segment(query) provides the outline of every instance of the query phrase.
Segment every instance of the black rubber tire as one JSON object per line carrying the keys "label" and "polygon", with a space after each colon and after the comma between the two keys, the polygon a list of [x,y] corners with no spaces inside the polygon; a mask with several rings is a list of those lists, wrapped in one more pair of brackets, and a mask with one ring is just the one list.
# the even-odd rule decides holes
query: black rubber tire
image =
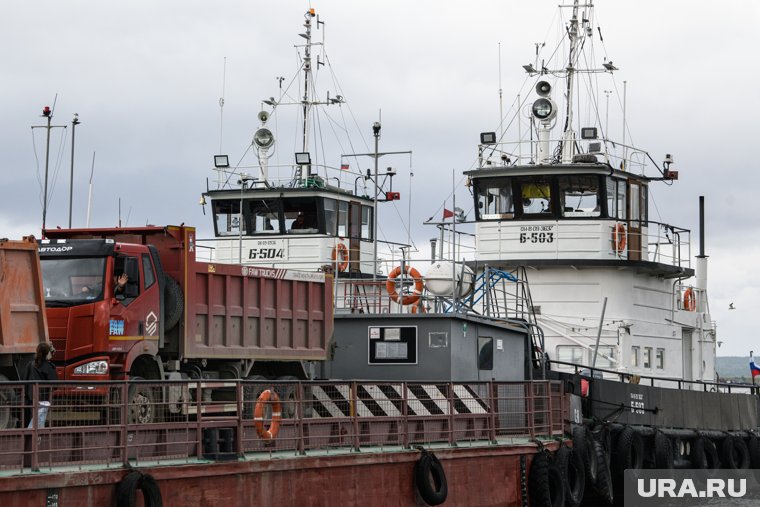
{"label": "black rubber tire", "polygon": [[750,466],[750,455],[746,444],[743,439],[733,436],[727,436],[721,444],[721,450],[720,455],[723,468],[728,469],[748,469]]}
{"label": "black rubber tire", "polygon": [[587,488],[592,487],[596,480],[597,472],[597,463],[593,443],[593,437],[589,428],[585,426],[576,426],[573,430],[573,447],[582,458],[584,466],[584,474]]}
{"label": "black rubber tire", "polygon": [[562,507],[565,503],[565,497],[566,493],[561,472],[556,462],[552,462],[547,451],[540,451],[533,457],[528,478],[530,507]]}
{"label": "black rubber tire", "polygon": [[139,471],[133,470],[126,475],[117,485],[116,498],[116,503],[117,507],[133,507],[137,505],[137,490],[142,491],[143,497],[143,505],[146,507],[162,507],[162,496],[158,485],[154,478],[150,475],[140,473]]}
{"label": "black rubber tire", "polygon": [[748,448],[750,459],[750,464],[752,469],[760,469],[760,438],[754,435],[749,438]]}
{"label": "black rubber tire", "polygon": [[164,331],[167,332],[174,328],[178,323],[182,315],[184,308],[184,300],[182,290],[177,281],[176,281],[168,275],[164,277]]}
{"label": "black rubber tire", "polygon": [[[130,383],[128,394],[128,422],[131,424],[150,424],[158,421],[158,408],[155,402],[154,388],[150,386],[136,383]],[[146,380],[138,376],[134,376],[129,379],[132,381],[139,381]]]}
{"label": "black rubber tire", "polygon": [[564,491],[565,489],[565,505],[569,507],[579,507],[583,499],[585,488],[585,467],[583,459],[577,449],[562,445],[556,453],[554,457],[554,461],[562,476]]}
{"label": "black rubber tire", "polygon": [[414,469],[414,481],[415,487],[421,498],[429,505],[437,505],[441,504],[446,500],[448,493],[448,488],[445,473],[441,464],[433,453],[423,452],[421,456],[416,463]]}
{"label": "black rubber tire", "polygon": [[612,454],[613,458],[613,471],[621,480],[625,470],[630,469],[637,470],[642,469],[644,461],[645,453],[644,443],[642,437],[631,426],[626,426],[619,433],[615,441],[615,449]]}
{"label": "black rubber tire", "polygon": [[699,437],[691,444],[691,451],[690,455],[691,467],[695,469],[716,469],[720,467],[720,463],[717,450],[713,442],[705,437]]}
{"label": "black rubber tire", "polygon": [[612,476],[609,456],[605,449],[603,444],[598,441],[594,441],[594,446],[597,462],[597,478],[593,490],[600,501],[589,505],[604,504],[612,504],[614,499]]}
{"label": "black rubber tire", "polygon": [[654,437],[654,464],[656,469],[672,469],[674,466],[674,459],[672,443],[668,437],[662,432],[658,431]]}

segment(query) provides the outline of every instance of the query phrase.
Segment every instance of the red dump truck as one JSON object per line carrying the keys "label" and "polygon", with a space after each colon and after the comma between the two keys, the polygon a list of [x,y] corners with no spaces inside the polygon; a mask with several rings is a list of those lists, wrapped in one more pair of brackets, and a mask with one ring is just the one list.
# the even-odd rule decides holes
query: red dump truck
{"label": "red dump truck", "polygon": [[[39,340],[49,338],[56,350],[53,360],[60,380],[97,380],[266,379],[290,380],[311,378],[318,362],[325,360],[333,328],[332,277],[326,274],[196,261],[195,228],[181,226],[131,228],[49,230],[38,246],[42,280],[41,287],[39,269],[4,269],[6,284],[0,295],[16,302],[8,306],[1,298],[3,333],[0,339],[3,373],[9,380],[18,379],[18,361],[11,354],[32,353]],[[37,300],[16,300],[17,290],[6,289],[19,283],[18,278],[25,278],[28,291],[37,286]],[[35,248],[26,242],[26,263],[36,262]],[[136,386],[135,396],[154,399],[162,394],[153,390],[141,394]],[[21,333],[4,323],[12,321],[30,331]],[[119,290],[120,276],[126,275],[127,283]],[[46,312],[40,312],[43,289]],[[10,256],[0,251],[7,264]]]}

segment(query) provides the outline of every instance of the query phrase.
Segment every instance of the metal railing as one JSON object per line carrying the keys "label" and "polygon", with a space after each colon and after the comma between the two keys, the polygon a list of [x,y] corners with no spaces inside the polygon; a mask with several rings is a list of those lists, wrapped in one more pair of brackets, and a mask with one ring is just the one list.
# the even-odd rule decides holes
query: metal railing
{"label": "metal railing", "polygon": [[[0,429],[0,471],[19,473],[75,466],[123,466],[132,463],[156,462],[169,463],[190,461],[265,457],[279,451],[304,454],[314,451],[355,451],[368,447],[410,448],[415,445],[436,443],[443,444],[508,443],[515,440],[562,435],[566,411],[562,385],[558,381],[453,383],[362,382],[140,381],[91,383],[75,382],[50,382],[35,384],[12,382],[0,384],[0,410],[7,416],[5,429]],[[40,402],[46,399],[52,403],[44,417]],[[265,400],[264,392],[277,393]]]}

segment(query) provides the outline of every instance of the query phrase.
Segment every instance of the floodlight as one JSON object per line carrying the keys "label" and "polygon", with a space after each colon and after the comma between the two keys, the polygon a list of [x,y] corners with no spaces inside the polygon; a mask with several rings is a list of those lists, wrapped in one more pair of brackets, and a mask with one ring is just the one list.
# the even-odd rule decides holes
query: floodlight
{"label": "floodlight", "polygon": [[489,145],[496,144],[496,136],[495,132],[484,132],[480,134],[480,143],[485,145]]}
{"label": "floodlight", "polygon": [[596,127],[584,127],[586,128],[581,128],[581,138],[584,139],[597,139],[598,135],[598,132]]}
{"label": "floodlight", "polygon": [[214,158],[214,162],[215,168],[228,168],[229,166],[228,156],[226,155],[215,155]]}
{"label": "floodlight", "polygon": [[308,152],[304,152],[300,153],[295,153],[295,161],[297,165],[309,165],[311,164],[310,153]]}

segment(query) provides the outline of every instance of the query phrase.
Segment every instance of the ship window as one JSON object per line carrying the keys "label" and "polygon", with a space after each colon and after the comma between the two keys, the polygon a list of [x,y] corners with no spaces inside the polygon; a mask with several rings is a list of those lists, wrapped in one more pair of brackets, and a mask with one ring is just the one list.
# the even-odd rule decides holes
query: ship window
{"label": "ship window", "polygon": [[647,368],[651,368],[652,360],[652,348],[650,347],[645,347],[644,352],[643,363],[643,367],[649,369]]}
{"label": "ship window", "polygon": [[658,348],[656,351],[655,363],[657,369],[664,369],[664,356],[665,350],[662,348]]}
{"label": "ship window", "polygon": [[631,366],[634,367],[638,367],[640,364],[640,347],[634,345],[631,349]]}
{"label": "ship window", "polygon": [[493,370],[493,337],[478,337],[478,368],[481,370]]}
{"label": "ship window", "polygon": [[289,234],[306,234],[319,232],[319,224],[317,208],[317,199],[314,197],[290,197],[282,200],[285,227]]}
{"label": "ship window", "polygon": [[596,217],[600,216],[599,180],[596,176],[588,175],[574,175],[570,176],[562,176],[558,178],[559,188],[562,207],[562,216],[567,217]]}
{"label": "ship window", "polygon": [[368,206],[362,206],[361,219],[361,238],[367,240],[372,240],[373,238],[372,207]]}
{"label": "ship window", "polygon": [[633,225],[640,228],[641,224],[637,223],[640,219],[640,186],[637,184],[631,184],[630,189],[630,194],[631,198],[630,203],[630,216],[632,221],[635,221]]}
{"label": "ship window", "polygon": [[348,237],[348,213],[349,203],[345,201],[338,201],[338,230],[337,235],[340,237]]}
{"label": "ship window", "polygon": [[618,180],[613,178],[607,178],[607,210],[609,218],[624,220],[626,219],[626,182],[622,180]]}
{"label": "ship window", "polygon": [[514,218],[514,202],[511,183],[511,179],[502,178],[503,179],[489,179],[477,180],[476,188],[478,203],[478,211],[480,218],[484,220],[503,219]]}
{"label": "ship window", "polygon": [[[216,232],[217,236],[236,236],[241,233],[240,229],[241,220],[240,219],[240,200],[221,200],[213,202],[213,211],[215,219]],[[241,232],[245,234],[245,229]]]}
{"label": "ship window", "polygon": [[337,204],[336,200],[332,199],[324,199],[323,204],[325,212],[325,232],[330,235],[335,235],[337,230]]}
{"label": "ship window", "polygon": [[611,368],[615,366],[615,361],[616,357],[615,352],[616,348],[612,346],[599,346],[598,349],[596,364],[595,366],[601,368]]}
{"label": "ship window", "polygon": [[575,364],[584,364],[584,349],[579,346],[557,346],[557,357],[558,361],[563,362]]}
{"label": "ship window", "polygon": [[518,180],[522,209],[524,215],[552,215],[551,196],[551,182],[550,178],[541,176],[523,177]]}
{"label": "ship window", "polygon": [[277,234],[281,232],[280,226],[278,201],[274,199],[258,199],[254,200],[247,200],[249,215],[246,220],[246,226],[252,233],[261,234]]}

